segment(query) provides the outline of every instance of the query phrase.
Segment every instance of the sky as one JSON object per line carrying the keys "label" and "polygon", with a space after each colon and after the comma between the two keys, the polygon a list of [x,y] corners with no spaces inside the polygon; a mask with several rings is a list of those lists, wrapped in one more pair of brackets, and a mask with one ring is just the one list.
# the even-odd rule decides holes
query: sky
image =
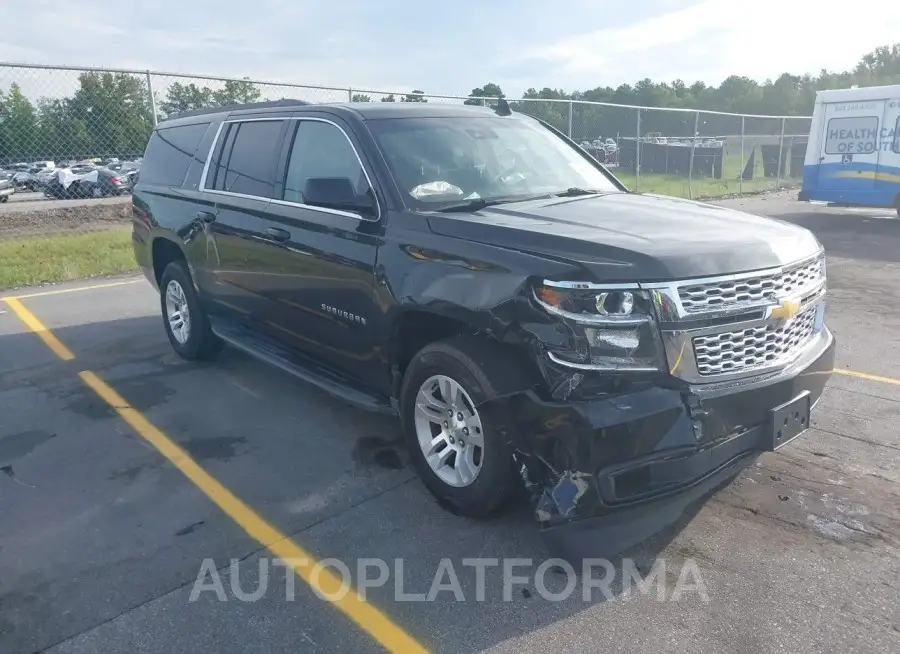
{"label": "sky", "polygon": [[[467,95],[474,87],[496,81],[510,98],[533,86],[579,90],[643,80],[718,83],[733,73],[761,80],[786,72],[799,73],[851,69],[863,53],[900,40],[900,1],[856,0],[850,7],[808,0],[639,0],[561,0],[442,0],[332,0],[145,0],[111,3],[106,0],[80,0],[78,11],[61,11],[58,0],[4,2],[0,47],[0,61],[159,70],[401,92],[419,88],[431,93]],[[63,84],[62,76],[36,71],[15,71],[0,67],[0,88],[6,88],[14,75],[31,77],[29,86]]]}

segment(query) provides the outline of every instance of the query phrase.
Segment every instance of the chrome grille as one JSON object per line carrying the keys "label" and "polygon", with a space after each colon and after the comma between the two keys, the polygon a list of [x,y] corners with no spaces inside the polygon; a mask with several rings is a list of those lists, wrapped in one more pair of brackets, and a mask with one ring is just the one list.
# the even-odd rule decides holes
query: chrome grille
{"label": "chrome grille", "polygon": [[771,366],[790,359],[792,355],[798,353],[814,334],[814,328],[817,305],[811,305],[800,312],[794,319],[787,323],[762,325],[737,331],[724,332],[711,335],[696,336],[692,339],[698,374],[705,376],[732,373],[749,372],[757,368]]}
{"label": "chrome grille", "polygon": [[772,297],[783,297],[814,284],[825,277],[824,258],[820,257],[799,266],[772,274],[752,276],[729,280],[718,280],[681,286],[678,290],[680,300],[685,312],[691,314],[727,309],[731,305],[760,302]]}

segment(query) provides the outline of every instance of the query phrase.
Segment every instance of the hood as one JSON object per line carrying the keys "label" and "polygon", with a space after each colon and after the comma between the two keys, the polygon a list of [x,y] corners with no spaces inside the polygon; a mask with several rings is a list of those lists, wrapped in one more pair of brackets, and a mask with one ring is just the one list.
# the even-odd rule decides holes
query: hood
{"label": "hood", "polygon": [[500,205],[469,214],[451,213],[429,216],[429,226],[436,233],[579,263],[589,270],[599,281],[662,281],[727,274],[780,266],[813,254],[822,247],[809,230],[791,224],[709,204],[661,196],[626,193],[611,193],[603,195],[533,201]]}

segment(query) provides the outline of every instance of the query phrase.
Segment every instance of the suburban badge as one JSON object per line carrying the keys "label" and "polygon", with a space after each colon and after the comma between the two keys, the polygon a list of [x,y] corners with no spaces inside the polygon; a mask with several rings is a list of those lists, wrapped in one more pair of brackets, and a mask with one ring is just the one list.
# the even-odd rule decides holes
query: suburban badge
{"label": "suburban badge", "polygon": [[322,311],[336,316],[357,324],[366,325],[366,319],[346,311],[323,303],[321,306]]}

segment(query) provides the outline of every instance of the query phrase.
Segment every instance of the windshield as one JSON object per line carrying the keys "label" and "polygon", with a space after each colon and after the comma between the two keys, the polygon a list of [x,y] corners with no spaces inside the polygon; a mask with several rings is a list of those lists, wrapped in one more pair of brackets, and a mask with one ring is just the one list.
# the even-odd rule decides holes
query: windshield
{"label": "windshield", "polygon": [[458,203],[463,200],[511,200],[562,193],[572,189],[611,192],[619,190],[607,176],[580,153],[537,122],[512,118],[484,117],[383,119],[368,121],[368,125],[409,205],[418,208],[440,209],[440,205]]}

